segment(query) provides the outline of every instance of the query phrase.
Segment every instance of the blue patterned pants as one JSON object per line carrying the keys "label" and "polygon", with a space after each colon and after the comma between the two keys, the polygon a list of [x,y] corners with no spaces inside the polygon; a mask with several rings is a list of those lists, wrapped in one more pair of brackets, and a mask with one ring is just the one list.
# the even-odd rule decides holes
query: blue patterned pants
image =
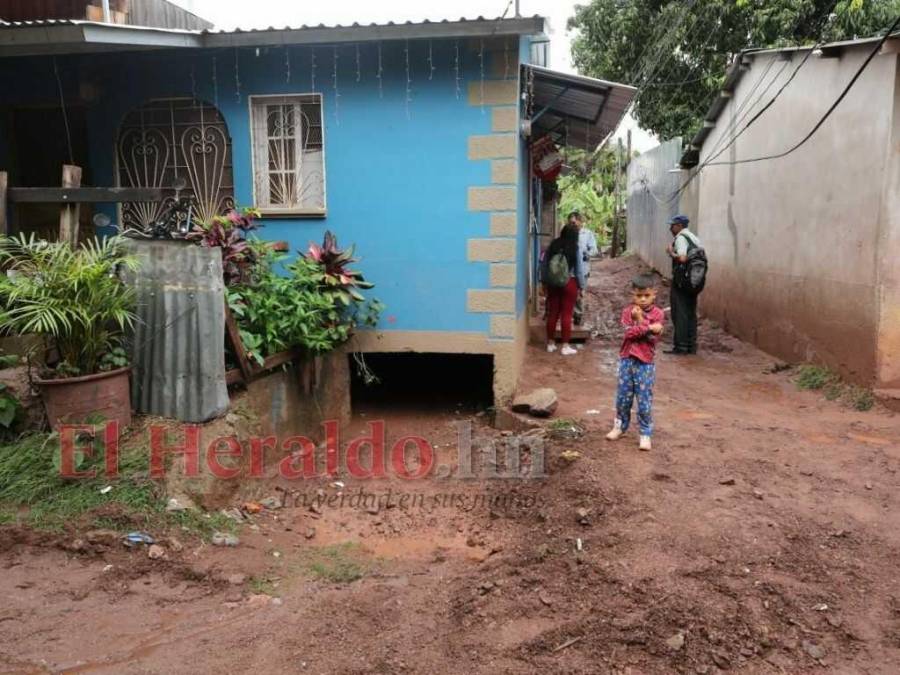
{"label": "blue patterned pants", "polygon": [[653,389],[655,378],[655,363],[647,364],[632,357],[620,359],[618,373],[618,382],[616,400],[616,414],[621,423],[623,431],[629,427],[634,397],[638,397],[638,410],[637,414],[641,435],[651,436],[653,431],[652,409]]}

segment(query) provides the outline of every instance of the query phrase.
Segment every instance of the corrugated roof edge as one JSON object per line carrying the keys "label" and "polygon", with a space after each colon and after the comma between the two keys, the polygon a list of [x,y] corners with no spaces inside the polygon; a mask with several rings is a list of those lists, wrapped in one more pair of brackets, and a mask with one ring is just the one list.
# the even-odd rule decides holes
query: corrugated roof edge
{"label": "corrugated roof edge", "polygon": [[[41,27],[63,25],[69,26],[94,25],[124,30],[146,28],[157,30],[213,36],[220,35],[239,35],[281,32],[296,32],[314,30],[343,30],[352,29],[411,28],[427,26],[447,26],[479,24],[492,24],[512,28],[517,24],[522,30],[523,34],[530,29],[537,27],[542,33],[546,19],[536,14],[530,17],[498,17],[491,19],[480,16],[475,19],[461,18],[457,20],[444,19],[436,21],[425,19],[420,22],[407,21],[400,23],[395,22],[362,24],[355,22],[349,25],[336,24],[332,25],[319,24],[314,26],[304,24],[298,27],[286,25],[280,28],[272,26],[265,28],[204,29],[200,30],[175,29],[140,26],[125,24],[113,24],[73,19],[53,19],[18,21],[5,21],[0,17],[0,28]],[[518,32],[514,30],[505,32]]]}
{"label": "corrugated roof edge", "polygon": [[[705,141],[715,126],[718,118],[737,86],[743,75],[749,68],[749,62],[745,60],[758,55],[808,51],[815,48],[815,45],[807,45],[777,48],[752,48],[742,51],[734,60],[727,71],[725,80],[719,94],[709,108],[704,118],[704,124],[691,140],[689,145],[682,154],[679,165],[683,168],[691,168],[699,164],[699,154]],[[875,43],[880,40],[881,36],[827,43],[819,48],[825,52]],[[891,35],[891,40],[900,38],[900,30]]]}

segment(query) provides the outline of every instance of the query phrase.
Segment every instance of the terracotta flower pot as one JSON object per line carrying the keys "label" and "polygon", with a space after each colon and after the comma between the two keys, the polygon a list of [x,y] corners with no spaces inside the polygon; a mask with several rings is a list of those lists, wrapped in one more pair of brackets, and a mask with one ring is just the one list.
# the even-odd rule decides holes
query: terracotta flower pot
{"label": "terracotta flower pot", "polygon": [[36,379],[35,383],[40,389],[50,424],[56,431],[62,423],[83,423],[92,417],[101,417],[105,421],[117,421],[121,430],[131,424],[130,379],[131,367],[125,367],[109,371],[84,376],[58,379]]}

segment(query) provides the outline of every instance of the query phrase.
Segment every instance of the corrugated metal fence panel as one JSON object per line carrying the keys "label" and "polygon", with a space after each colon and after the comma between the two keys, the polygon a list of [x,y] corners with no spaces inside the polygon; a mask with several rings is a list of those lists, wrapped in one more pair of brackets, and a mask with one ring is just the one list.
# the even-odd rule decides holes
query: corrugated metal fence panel
{"label": "corrugated metal fence panel", "polygon": [[187,422],[202,422],[222,414],[228,409],[229,399],[225,379],[224,336],[225,332],[224,289],[220,251],[181,242],[165,241],[133,241],[131,245],[142,264],[132,280],[138,295],[138,323],[133,336],[133,406],[139,412],[173,418]]}
{"label": "corrugated metal fence panel", "polygon": [[670,171],[678,168],[682,147],[680,138],[674,138],[631,160],[628,168],[627,247],[638,254],[642,259],[666,276],[671,274],[671,261],[666,252],[666,247],[672,239],[667,226],[668,221],[679,212],[679,199],[671,198],[681,185],[682,175],[680,171]]}

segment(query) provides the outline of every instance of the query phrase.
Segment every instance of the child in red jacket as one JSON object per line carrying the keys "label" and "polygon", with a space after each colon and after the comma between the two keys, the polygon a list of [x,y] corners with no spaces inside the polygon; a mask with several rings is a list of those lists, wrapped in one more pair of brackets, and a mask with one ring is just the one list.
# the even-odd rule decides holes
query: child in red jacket
{"label": "child in red jacket", "polygon": [[618,440],[627,430],[630,424],[631,410],[634,398],[638,399],[638,419],[640,430],[639,449],[646,451],[651,450],[651,437],[653,432],[652,411],[653,386],[655,381],[655,347],[663,330],[664,312],[655,305],[656,293],[655,278],[649,275],[638,275],[632,281],[632,303],[623,310],[621,320],[625,332],[620,355],[616,404],[616,416],[613,429],[605,436],[609,440]]}

